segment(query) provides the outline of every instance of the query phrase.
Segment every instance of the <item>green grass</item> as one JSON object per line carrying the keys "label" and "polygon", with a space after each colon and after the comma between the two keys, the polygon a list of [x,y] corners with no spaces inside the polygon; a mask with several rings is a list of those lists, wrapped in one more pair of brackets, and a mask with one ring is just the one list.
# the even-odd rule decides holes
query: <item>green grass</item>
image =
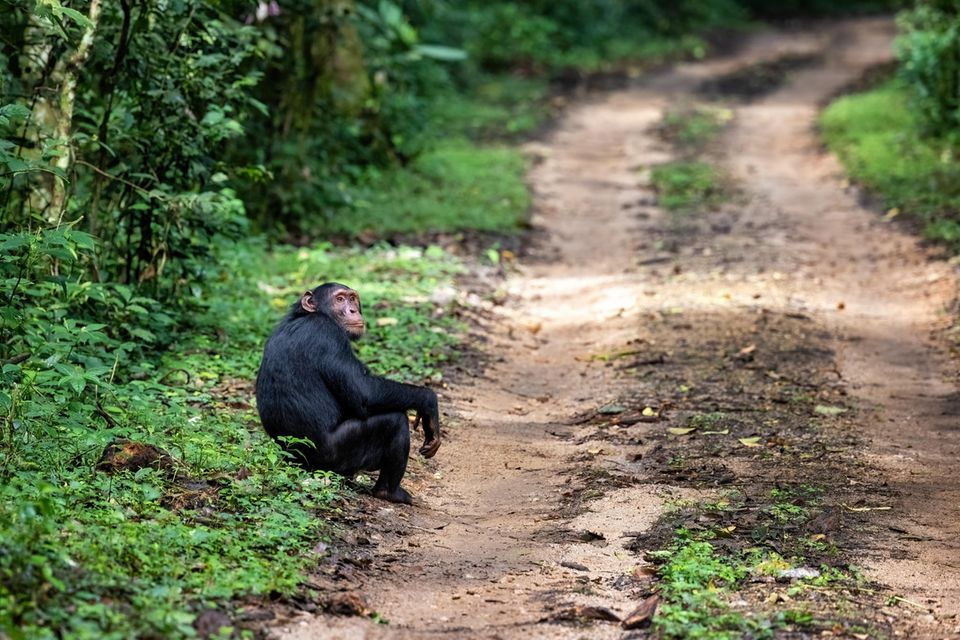
{"label": "green grass", "polygon": [[[808,612],[799,600],[808,588],[804,580],[797,580],[789,590],[798,601],[790,608],[774,611],[752,607],[735,609],[730,606],[732,600],[741,598],[750,576],[775,576],[803,559],[788,561],[775,552],[757,547],[740,551],[715,545],[708,540],[714,536],[709,530],[695,534],[681,527],[670,548],[650,554],[665,561],[658,573],[661,603],[652,623],[658,637],[671,640],[733,640],[746,637],[761,639],[775,637],[778,630],[796,631],[796,627],[812,627],[816,622],[814,615]],[[846,585],[853,579],[846,573],[823,566],[823,575],[808,581],[818,587],[830,582]]]}
{"label": "green grass", "polygon": [[[92,374],[83,390],[48,377],[49,363],[31,359],[17,366],[21,382],[7,390],[0,430],[0,638],[69,638],[193,637],[193,617],[204,607],[219,606],[230,612],[239,599],[293,594],[316,562],[344,489],[334,474],[308,474],[292,464],[261,429],[252,402],[252,382],[266,335],[305,287],[334,278],[353,286],[362,294],[372,328],[358,348],[373,370],[402,380],[440,380],[442,364],[454,356],[460,325],[429,297],[436,288],[448,286],[460,265],[439,249],[377,247],[366,250],[335,250],[325,245],[307,249],[278,248],[268,253],[263,243],[253,240],[225,251],[210,289],[198,293],[207,304],[166,354],[150,353],[132,369],[131,379],[113,379],[109,366],[99,384]],[[175,477],[152,469],[111,474],[94,470],[105,444],[118,437],[155,444],[183,463]],[[209,491],[210,497],[185,506],[176,504],[187,480]]]}
{"label": "green grass", "polygon": [[669,211],[677,213],[703,213],[718,206],[729,198],[719,170],[707,163],[699,161],[675,161],[656,166],[651,170],[651,182],[658,195],[658,205]]}
{"label": "green grass", "polygon": [[699,148],[704,146],[716,138],[725,125],[732,119],[733,113],[730,109],[706,105],[696,105],[694,106],[681,106],[667,112],[663,119],[662,128],[666,137],[682,146]]}
{"label": "green grass", "polygon": [[552,113],[549,83],[544,77],[522,77],[503,74],[485,76],[473,83],[468,93],[450,92],[440,96],[432,102],[428,117],[432,130],[439,137],[467,137],[473,140],[499,139],[528,133],[543,125]]}
{"label": "green grass", "polygon": [[947,244],[960,252],[960,164],[957,160],[958,149],[954,143],[925,136],[918,114],[912,109],[905,88],[894,80],[865,93],[843,97],[832,103],[821,115],[820,124],[825,142],[840,158],[852,178],[879,194],[887,207],[921,221],[927,237]]}
{"label": "green grass", "polygon": [[265,336],[306,287],[328,281],[338,281],[353,287],[360,293],[368,323],[368,333],[355,345],[360,356],[375,373],[409,381],[439,380],[440,369],[453,356],[461,325],[444,312],[444,308],[430,301],[431,294],[439,288],[450,287],[462,267],[458,261],[437,247],[428,248],[379,246],[370,248],[335,248],[326,243],[309,248],[279,247],[268,253],[261,245],[251,244],[231,251],[228,262],[222,264],[217,290],[210,293],[211,305],[198,321],[206,330],[206,340],[228,341],[229,357],[220,357],[218,365],[229,375],[249,375],[256,370]]}
{"label": "green grass", "polygon": [[526,219],[531,199],[524,180],[527,164],[519,149],[493,141],[509,139],[540,127],[551,115],[548,82],[543,78],[525,78],[506,75],[489,75],[473,84],[468,93],[449,92],[431,101],[428,117],[431,127],[427,148],[408,165],[381,171],[371,169],[356,191],[351,210],[337,216],[328,223],[327,231],[354,236],[361,234],[384,237],[395,234],[430,232],[451,232],[471,230],[508,233],[519,231]]}
{"label": "green grass", "polygon": [[709,542],[690,539],[686,532],[680,530],[677,543],[670,550],[660,553],[668,559],[659,572],[662,602],[653,623],[659,637],[719,640],[732,640],[750,632],[757,638],[771,636],[763,633],[763,626],[730,609],[727,599],[735,592],[738,584],[750,572],[743,563],[733,562],[717,554]]}
{"label": "green grass", "polygon": [[516,232],[525,221],[530,203],[530,195],[524,180],[526,161],[519,150],[504,146],[478,146],[462,138],[439,143],[417,158],[411,165],[373,175],[359,192],[353,211],[332,221],[332,231],[354,235],[366,232],[385,236],[393,233],[442,232],[468,230]]}
{"label": "green grass", "polygon": [[[688,523],[676,529],[673,539],[661,550],[648,553],[648,557],[661,564],[658,573],[658,588],[662,601],[653,622],[656,637],[669,639],[730,640],[738,638],[774,638],[781,632],[814,631],[819,626],[832,627],[831,617],[844,607],[841,598],[838,610],[823,606],[823,591],[830,588],[841,595],[862,585],[862,577],[850,565],[832,566],[805,558],[805,552],[821,554],[832,544],[796,535],[819,509],[822,489],[809,485],[789,485],[749,498],[738,490],[707,500],[676,505],[670,518]],[[787,569],[819,565],[819,575],[793,579],[786,588],[789,595],[786,606],[764,600],[772,593],[769,587],[757,588],[757,584],[779,576]],[[731,606],[734,600],[747,601],[751,606]]]}
{"label": "green grass", "polygon": [[[567,51],[557,51],[550,54],[548,64],[555,69],[571,68],[586,73],[613,71],[636,65],[648,67],[668,61],[687,57],[702,58],[707,54],[708,45],[700,36],[690,35],[672,38],[646,34],[642,37],[610,37],[591,46],[575,47]],[[743,27],[744,23],[737,21],[727,23],[734,27]]]}

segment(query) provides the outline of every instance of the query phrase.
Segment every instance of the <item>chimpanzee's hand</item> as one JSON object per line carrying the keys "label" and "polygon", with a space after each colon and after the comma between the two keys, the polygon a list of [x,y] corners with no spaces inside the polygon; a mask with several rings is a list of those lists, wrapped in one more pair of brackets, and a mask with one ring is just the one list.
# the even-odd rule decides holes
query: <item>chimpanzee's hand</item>
{"label": "chimpanzee's hand", "polygon": [[423,426],[424,436],[424,444],[419,448],[419,453],[426,458],[430,458],[434,456],[440,447],[441,442],[439,432],[439,416],[432,416],[428,413],[417,412],[414,429],[421,425]]}
{"label": "chimpanzee's hand", "polygon": [[419,453],[426,458],[430,458],[434,456],[440,447],[441,441],[439,436],[426,440],[419,450]]}

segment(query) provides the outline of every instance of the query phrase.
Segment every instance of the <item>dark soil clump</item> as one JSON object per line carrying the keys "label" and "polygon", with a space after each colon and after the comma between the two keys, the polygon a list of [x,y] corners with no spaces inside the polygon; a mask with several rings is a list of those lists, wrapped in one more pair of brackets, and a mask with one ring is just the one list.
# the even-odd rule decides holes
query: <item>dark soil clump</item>
{"label": "dark soil clump", "polygon": [[762,62],[704,82],[696,91],[701,95],[712,99],[723,98],[733,99],[746,102],[756,100],[774,92],[786,83],[789,73],[816,65],[822,61],[822,55],[794,54]]}

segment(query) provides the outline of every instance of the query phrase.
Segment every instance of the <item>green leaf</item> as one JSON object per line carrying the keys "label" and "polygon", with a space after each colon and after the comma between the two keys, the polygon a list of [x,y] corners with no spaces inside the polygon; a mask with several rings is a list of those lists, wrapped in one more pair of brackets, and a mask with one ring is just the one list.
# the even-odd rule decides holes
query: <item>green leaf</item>
{"label": "green leaf", "polygon": [[96,246],[96,238],[88,233],[82,231],[72,230],[71,229],[69,237],[80,249],[94,250]]}
{"label": "green leaf", "polygon": [[145,329],[136,327],[135,328],[129,329],[129,333],[133,336],[145,341],[146,342],[153,342],[156,340],[156,336],[151,332]]}
{"label": "green leaf", "polygon": [[468,55],[464,50],[447,46],[437,45],[420,44],[413,47],[413,52],[423,57],[443,61],[462,61],[467,59]]}
{"label": "green leaf", "polygon": [[0,236],[0,251],[6,252],[10,252],[15,249],[18,249],[29,244],[33,236],[26,234],[14,234],[12,235],[4,235]]}
{"label": "green leaf", "polygon": [[12,120],[23,119],[29,118],[31,115],[30,109],[23,105],[14,103],[12,104],[8,104],[0,107],[0,115],[8,118]]}
{"label": "green leaf", "polygon": [[61,5],[59,8],[59,12],[70,19],[83,28],[87,29],[92,28],[93,24],[86,16],[75,10]]}
{"label": "green leaf", "polygon": [[627,410],[625,406],[614,404],[609,404],[601,407],[596,411],[600,414],[617,414],[625,412]]}
{"label": "green leaf", "polygon": [[73,390],[78,395],[83,391],[87,383],[86,379],[80,375],[75,374],[67,376],[60,379],[59,383],[61,387],[67,387]]}

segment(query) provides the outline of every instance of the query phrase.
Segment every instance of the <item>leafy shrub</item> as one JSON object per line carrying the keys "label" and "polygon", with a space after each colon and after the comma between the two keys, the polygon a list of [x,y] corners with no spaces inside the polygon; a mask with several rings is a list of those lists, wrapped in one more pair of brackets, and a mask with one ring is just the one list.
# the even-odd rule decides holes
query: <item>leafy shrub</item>
{"label": "leafy shrub", "polygon": [[513,66],[541,64],[549,58],[556,48],[555,39],[560,28],[555,22],[516,3],[493,3],[483,9],[475,10],[473,21],[475,35],[470,44],[470,52],[484,68],[495,70],[503,70]]}
{"label": "leafy shrub", "polygon": [[899,73],[913,91],[914,98],[932,133],[955,135],[960,126],[960,4],[952,1],[930,1],[922,3],[912,11],[902,12],[898,21],[902,34],[897,40],[897,51],[900,62]]}
{"label": "leafy shrub", "polygon": [[[104,3],[102,12],[88,16],[55,2],[38,4],[16,1],[0,20],[10,54],[3,59],[11,81],[0,88],[19,122],[4,129],[0,164],[11,166],[11,155],[30,165],[0,179],[6,193],[0,231],[55,226],[64,219],[99,239],[93,259],[83,265],[94,271],[95,280],[122,283],[169,303],[179,303],[200,284],[218,243],[225,237],[241,237],[245,227],[244,207],[228,184],[227,168],[217,158],[225,142],[242,134],[244,117],[262,107],[248,92],[260,75],[245,64],[256,55],[256,31],[225,15],[220,7],[201,1],[159,5],[151,2],[135,10],[129,3]],[[23,64],[47,51],[49,68],[42,73]],[[92,44],[87,51],[81,48],[88,38]]]}
{"label": "leafy shrub", "polygon": [[820,126],[828,146],[840,157],[851,177],[878,193],[892,212],[914,217],[922,222],[927,236],[960,249],[960,221],[957,216],[960,206],[960,171],[955,140],[951,136],[939,137],[930,135],[922,114],[911,107],[911,91],[901,81],[882,85],[864,94],[845,96],[832,103],[821,116]]}

